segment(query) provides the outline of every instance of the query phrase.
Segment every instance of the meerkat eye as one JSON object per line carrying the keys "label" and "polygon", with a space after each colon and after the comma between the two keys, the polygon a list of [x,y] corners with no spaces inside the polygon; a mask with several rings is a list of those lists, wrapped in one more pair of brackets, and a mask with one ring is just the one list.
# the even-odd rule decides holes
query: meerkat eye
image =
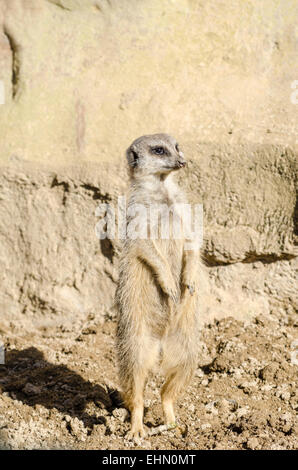
{"label": "meerkat eye", "polygon": [[157,147],[155,148],[154,149],[153,147],[152,152],[157,155],[161,155],[165,154],[165,151],[163,147]]}
{"label": "meerkat eye", "polygon": [[179,151],[179,147],[177,143],[175,147],[175,148],[178,153],[179,153],[180,149]]}

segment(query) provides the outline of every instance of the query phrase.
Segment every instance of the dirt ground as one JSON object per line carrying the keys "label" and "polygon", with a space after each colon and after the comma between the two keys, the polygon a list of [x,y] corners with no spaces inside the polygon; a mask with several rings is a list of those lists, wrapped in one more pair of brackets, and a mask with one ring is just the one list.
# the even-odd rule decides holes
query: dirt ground
{"label": "dirt ground", "polygon": [[[6,349],[6,364],[0,367],[0,448],[5,449],[127,449],[132,448],[153,449],[298,449],[297,411],[298,407],[297,372],[298,353],[294,350],[298,323],[293,316],[273,315],[270,319],[260,316],[246,325],[232,318],[216,321],[202,329],[198,367],[192,384],[177,404],[178,425],[176,429],[146,438],[138,446],[125,438],[129,425],[127,412],[122,406],[117,384],[117,370],[114,345],[115,321],[107,317],[104,322],[91,315],[84,324],[65,327],[64,323],[28,329],[20,323],[0,323],[0,335]],[[162,422],[161,407],[159,393],[163,378],[153,373],[146,387],[145,424],[151,430]]]}

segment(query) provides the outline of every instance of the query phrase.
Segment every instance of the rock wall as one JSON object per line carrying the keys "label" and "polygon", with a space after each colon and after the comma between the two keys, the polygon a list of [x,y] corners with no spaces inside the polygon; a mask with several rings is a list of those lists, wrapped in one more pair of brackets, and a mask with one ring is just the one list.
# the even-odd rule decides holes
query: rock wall
{"label": "rock wall", "polygon": [[205,240],[204,253],[210,279],[210,292],[204,296],[204,320],[229,315],[244,318],[278,309],[288,315],[296,309],[295,268],[297,264],[297,110],[291,86],[296,78],[298,3],[294,0],[203,1],[195,0],[0,0],[0,76],[5,92],[5,104],[0,105],[0,198],[1,314],[7,325],[22,316],[25,322],[41,325],[51,321],[75,322],[89,314],[112,315],[113,294],[117,277],[118,242],[99,242],[95,235],[96,209],[99,202],[113,201],[126,190],[127,178],[123,153],[133,139],[145,133],[168,132],[176,136],[189,161],[188,170],[179,176],[181,185],[190,192],[190,200],[204,203]]}

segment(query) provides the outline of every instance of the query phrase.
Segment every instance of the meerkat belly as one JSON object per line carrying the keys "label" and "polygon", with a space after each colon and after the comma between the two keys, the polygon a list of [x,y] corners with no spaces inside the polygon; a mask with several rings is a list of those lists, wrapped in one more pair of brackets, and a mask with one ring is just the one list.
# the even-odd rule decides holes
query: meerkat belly
{"label": "meerkat belly", "polygon": [[125,268],[122,272],[120,277],[118,297],[122,296],[121,307],[121,316],[123,321],[130,323],[132,328],[147,328],[154,336],[158,338],[162,336],[166,325],[168,312],[168,307],[166,295],[162,291],[150,267],[138,259],[134,259],[130,264],[125,266]]}
{"label": "meerkat belly", "polygon": [[181,240],[173,240],[159,240],[159,244],[160,250],[165,258],[169,264],[172,274],[178,285],[180,285],[183,263],[183,244]]}

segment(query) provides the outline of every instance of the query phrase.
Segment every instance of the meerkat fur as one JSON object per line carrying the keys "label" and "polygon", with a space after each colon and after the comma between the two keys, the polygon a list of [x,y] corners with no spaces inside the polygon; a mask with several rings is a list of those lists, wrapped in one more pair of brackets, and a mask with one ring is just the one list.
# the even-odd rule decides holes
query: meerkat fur
{"label": "meerkat fur", "polygon": [[[118,314],[117,343],[119,370],[123,399],[131,414],[131,428],[129,437],[137,439],[146,435],[143,423],[144,390],[148,374],[158,363],[165,376],[165,382],[161,392],[162,406],[166,425],[175,425],[174,403],[180,394],[184,392],[190,382],[196,367],[198,338],[198,299],[199,279],[201,264],[199,250],[186,250],[186,238],[175,239],[171,237],[162,239],[158,227],[156,238],[126,238],[123,245],[120,261],[119,278],[116,294],[116,302]],[[174,207],[187,202],[184,195],[173,179],[173,173],[187,165],[184,156],[174,138],[166,134],[154,134],[140,137],[133,142],[126,152],[130,175],[130,187],[127,208],[140,204],[149,209],[153,205],[158,204]],[[127,225],[131,221],[128,214]]]}

